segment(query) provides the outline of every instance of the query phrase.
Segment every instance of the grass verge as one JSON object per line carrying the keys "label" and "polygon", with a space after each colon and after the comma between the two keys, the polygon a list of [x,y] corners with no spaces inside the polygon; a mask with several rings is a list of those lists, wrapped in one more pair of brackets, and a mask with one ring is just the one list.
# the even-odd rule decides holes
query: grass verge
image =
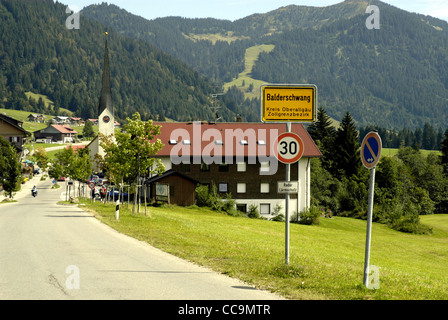
{"label": "grass verge", "polygon": [[448,299],[448,283],[446,279],[448,268],[448,215],[423,216],[421,220],[434,228],[434,234],[429,236],[404,234],[390,229],[383,225],[373,223],[370,263],[379,267],[380,289],[370,290],[362,286],[363,278],[366,221],[347,218],[321,219],[319,226],[290,225],[290,263],[287,267],[284,262],[284,223],[238,217],[232,217],[200,208],[184,208],[176,207],[162,208],[148,207],[148,216],[132,213],[125,206],[121,208],[119,221],[115,221],[115,205],[85,202],[84,209],[93,212],[97,218],[118,231],[148,243],[169,253],[247,282],[259,288],[267,289],[291,299],[372,299],[379,300]]}

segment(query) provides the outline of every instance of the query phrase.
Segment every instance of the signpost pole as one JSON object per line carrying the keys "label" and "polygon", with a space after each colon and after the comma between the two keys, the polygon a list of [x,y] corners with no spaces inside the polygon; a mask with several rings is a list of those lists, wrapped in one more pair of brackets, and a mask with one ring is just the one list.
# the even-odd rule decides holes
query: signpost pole
{"label": "signpost pole", "polygon": [[[285,201],[285,264],[289,264],[290,208],[289,204],[290,196],[289,188],[291,188],[290,181],[290,174],[291,164],[299,161],[303,154],[303,142],[301,138],[291,132],[291,123],[312,123],[316,121],[317,95],[317,87],[314,85],[294,85],[281,84],[277,85],[261,85],[261,121],[264,123],[269,122],[286,123],[287,132],[279,136],[274,148],[274,152],[277,159],[281,162],[285,164],[286,172],[286,181],[284,186],[286,190]],[[281,151],[277,149],[281,146]]]}
{"label": "signpost pole", "polygon": [[371,239],[372,220],[373,210],[374,193],[375,181],[375,174],[376,166],[380,159],[381,155],[382,148],[382,144],[380,136],[375,132],[370,132],[364,137],[361,147],[361,160],[363,164],[366,168],[370,170],[369,197],[368,198],[367,224],[366,237],[365,253],[364,276],[364,280],[363,282],[366,287],[369,288],[368,284],[369,280],[369,270]]}
{"label": "signpost pole", "polygon": [[[290,228],[290,224],[289,205],[290,195],[288,191],[285,196],[285,264],[289,266],[289,248]],[[291,165],[290,164],[286,164],[286,183],[290,182],[290,169]],[[288,133],[291,132],[291,122],[287,122],[286,125],[286,130]]]}
{"label": "signpost pole", "polygon": [[364,284],[366,287],[368,283],[369,265],[370,254],[371,236],[372,222],[373,206],[374,194],[375,172],[375,166],[370,171],[370,181],[368,201],[367,223],[366,240],[365,254],[364,275]]}

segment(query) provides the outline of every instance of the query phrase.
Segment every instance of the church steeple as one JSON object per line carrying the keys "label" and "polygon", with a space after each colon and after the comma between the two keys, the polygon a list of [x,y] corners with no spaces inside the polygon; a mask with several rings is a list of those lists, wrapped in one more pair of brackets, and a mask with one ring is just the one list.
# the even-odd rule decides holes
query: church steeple
{"label": "church steeple", "polygon": [[110,82],[110,76],[109,55],[107,39],[108,33],[106,32],[105,50],[104,59],[103,73],[102,78],[102,88],[101,93],[98,110],[99,117],[103,112],[106,108],[113,116],[113,109],[111,89]]}
{"label": "church steeple", "polygon": [[110,76],[109,55],[107,39],[108,33],[106,32],[105,50],[103,71],[102,78],[102,86],[98,109],[98,136],[88,145],[90,158],[94,165],[94,170],[99,171],[100,169],[95,159],[97,155],[104,157],[106,153],[100,143],[100,134],[114,139],[115,122],[114,117],[114,110],[112,102],[112,98],[110,82]]}

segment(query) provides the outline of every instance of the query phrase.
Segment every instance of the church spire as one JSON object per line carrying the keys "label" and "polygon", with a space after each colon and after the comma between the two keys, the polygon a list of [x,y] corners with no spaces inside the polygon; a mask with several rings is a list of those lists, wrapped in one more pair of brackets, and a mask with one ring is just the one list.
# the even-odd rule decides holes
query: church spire
{"label": "church spire", "polygon": [[106,31],[105,36],[106,34],[105,49],[104,62],[102,80],[102,87],[98,111],[98,116],[102,114],[104,110],[108,109],[111,114],[113,114],[113,109],[111,89],[110,82],[110,76],[109,55],[107,39],[108,34]]}

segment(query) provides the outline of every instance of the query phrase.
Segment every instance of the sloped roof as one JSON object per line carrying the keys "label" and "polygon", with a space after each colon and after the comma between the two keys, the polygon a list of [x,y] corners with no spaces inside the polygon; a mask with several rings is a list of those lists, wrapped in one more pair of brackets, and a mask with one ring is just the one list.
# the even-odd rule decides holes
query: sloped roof
{"label": "sloped roof", "polygon": [[24,135],[29,136],[31,135],[31,133],[23,129],[22,124],[23,126],[23,122],[16,119],[10,117],[5,114],[0,114],[0,119],[7,123],[13,127],[23,132]]}
{"label": "sloped roof", "polygon": [[35,133],[55,133],[54,131],[64,134],[75,134],[79,133],[75,131],[75,130],[68,126],[64,125],[57,125],[53,124],[48,127],[44,129],[36,131]]}
{"label": "sloped roof", "polygon": [[[157,156],[183,155],[179,152],[189,152],[189,155],[194,157],[206,154],[213,156],[234,156],[238,155],[249,156],[259,156],[257,155],[269,156],[273,155],[273,145],[277,137],[282,133],[286,132],[286,124],[272,123],[244,123],[240,122],[230,123],[203,123],[199,122],[179,123],[154,122],[154,125],[161,125],[161,134],[155,138],[160,139],[165,146],[158,152]],[[303,157],[321,157],[322,154],[305,128],[302,124],[291,124],[291,131],[296,134],[302,139],[304,146],[304,152]],[[246,140],[247,144],[243,145],[242,140]],[[170,140],[173,140],[170,145]]]}
{"label": "sloped roof", "polygon": [[173,175],[177,175],[196,184],[199,182],[194,179],[183,174],[172,169],[171,169],[167,171],[166,171],[162,174],[158,176],[151,177],[151,178],[146,180],[145,183],[146,184],[151,184],[155,182],[159,181],[169,176]]}
{"label": "sloped roof", "polygon": [[77,134],[77,132],[75,130],[68,126],[62,125],[51,125],[55,128],[60,132],[62,133],[69,134]]}

